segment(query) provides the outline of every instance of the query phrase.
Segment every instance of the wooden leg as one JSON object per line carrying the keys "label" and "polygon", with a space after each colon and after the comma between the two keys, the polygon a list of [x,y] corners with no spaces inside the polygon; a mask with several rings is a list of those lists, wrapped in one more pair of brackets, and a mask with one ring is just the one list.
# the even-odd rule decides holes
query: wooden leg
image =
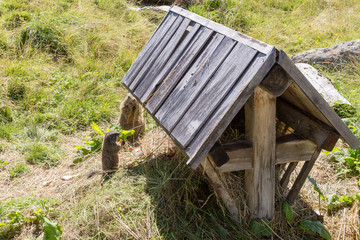
{"label": "wooden leg", "polygon": [[280,181],[280,185],[285,188],[286,188],[289,182],[291,174],[295,169],[298,164],[298,162],[290,162],[288,166],[281,180]]}
{"label": "wooden leg", "polygon": [[287,200],[289,204],[293,204],[302,187],[306,180],[306,179],[310,172],[314,164],[321,152],[321,148],[317,148],[314,153],[310,161],[305,162],[302,168],[293,185],[289,193],[288,192]]}
{"label": "wooden leg", "polygon": [[263,218],[272,219],[274,214],[275,202],[275,157],[276,135],[276,98],[267,92],[258,87],[245,105],[245,117],[246,137],[252,143],[253,149],[252,147],[253,155],[252,153],[253,169],[245,170],[245,184],[247,192],[247,203],[250,210],[255,218]]}
{"label": "wooden leg", "polygon": [[210,161],[210,157],[208,154],[207,157],[203,160],[201,164],[206,174],[211,182],[214,189],[220,197],[225,204],[227,208],[230,213],[235,219],[237,221],[239,221],[239,211],[237,207],[236,203],[231,197],[226,187],[226,186],[221,179],[219,174],[212,164],[212,161]]}

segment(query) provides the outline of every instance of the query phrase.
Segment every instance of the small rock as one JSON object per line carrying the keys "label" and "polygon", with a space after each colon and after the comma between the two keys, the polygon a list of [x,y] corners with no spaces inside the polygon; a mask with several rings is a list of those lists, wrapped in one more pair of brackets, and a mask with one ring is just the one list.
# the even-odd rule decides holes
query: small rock
{"label": "small rock", "polygon": [[51,181],[44,181],[42,185],[44,187],[49,186],[51,183]]}
{"label": "small rock", "polygon": [[68,176],[63,176],[62,175],[61,180],[66,181],[72,180],[73,178],[77,176],[78,175],[66,175]]}

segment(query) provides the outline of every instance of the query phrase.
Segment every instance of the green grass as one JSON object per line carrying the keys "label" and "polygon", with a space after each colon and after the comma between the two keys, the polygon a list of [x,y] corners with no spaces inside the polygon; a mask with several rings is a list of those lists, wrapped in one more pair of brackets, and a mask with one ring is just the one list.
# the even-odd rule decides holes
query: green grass
{"label": "green grass", "polygon": [[[92,120],[101,126],[108,126],[118,118],[120,103],[127,90],[119,83],[165,14],[151,11],[134,12],[127,8],[132,1],[118,0],[113,1],[99,0],[91,1],[69,0],[8,0],[0,3],[0,179],[5,182],[11,178],[15,185],[19,175],[31,182],[30,163],[42,166],[42,171],[56,170],[62,167],[60,163],[67,163],[71,150],[64,139],[75,137],[80,141],[88,133]],[[110,182],[101,187],[97,183],[75,179],[78,183],[70,192],[56,193],[57,201],[42,197],[25,196],[0,202],[0,231],[8,239],[15,239],[25,232],[32,238],[38,237],[41,231],[33,234],[29,229],[40,224],[34,212],[41,208],[44,215],[57,222],[64,228],[64,239],[76,238],[81,239],[250,239],[256,238],[249,229],[248,222],[243,219],[241,223],[236,223],[230,216],[200,173],[193,171],[184,164],[184,160],[167,159],[160,150],[147,159],[143,159],[119,171]],[[282,49],[290,55],[315,48],[327,46],[359,38],[360,20],[360,1],[275,0],[265,1],[245,0],[241,1],[229,0],[193,0],[189,10]],[[341,93],[352,103],[357,112],[350,122],[360,127],[360,64],[358,60],[333,68],[320,68],[321,72],[332,80]],[[279,222],[271,222],[272,229],[291,239],[305,234],[289,226],[284,227]],[[88,164],[87,160],[71,168],[66,165],[66,171],[72,171]],[[1,225],[17,215],[18,223]]]}

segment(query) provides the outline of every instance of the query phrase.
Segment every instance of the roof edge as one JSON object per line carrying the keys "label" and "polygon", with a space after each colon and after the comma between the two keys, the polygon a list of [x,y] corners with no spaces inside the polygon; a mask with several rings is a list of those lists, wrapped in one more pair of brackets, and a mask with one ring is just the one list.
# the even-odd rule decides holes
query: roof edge
{"label": "roof edge", "polygon": [[254,49],[258,51],[267,55],[273,50],[273,46],[267,44],[263,42],[253,38],[234,30],[215,22],[194,13],[184,9],[177,6],[172,6],[170,11],[185,17],[206,27],[224,35],[233,39]]}
{"label": "roof edge", "polygon": [[336,113],[324,99],[320,94],[312,85],[296,66],[295,64],[284,51],[280,50],[277,62],[289,75],[295,82],[304,92],[305,94],[314,105],[321,113],[331,124],[334,129],[340,134],[341,138],[346,142],[354,149],[360,146],[360,141],[351,131]]}

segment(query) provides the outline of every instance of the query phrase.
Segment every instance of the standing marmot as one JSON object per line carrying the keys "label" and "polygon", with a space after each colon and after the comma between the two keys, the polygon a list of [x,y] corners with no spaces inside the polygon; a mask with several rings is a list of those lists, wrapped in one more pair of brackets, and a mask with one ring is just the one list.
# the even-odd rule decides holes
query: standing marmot
{"label": "standing marmot", "polygon": [[119,160],[118,153],[119,152],[121,148],[121,144],[116,143],[118,138],[120,134],[120,133],[116,131],[110,131],[105,134],[105,135],[103,143],[102,154],[102,171],[97,171],[91,172],[88,176],[88,178],[92,177],[94,174],[101,173],[103,174],[103,180],[106,181],[110,179],[112,174],[118,169]]}
{"label": "standing marmot", "polygon": [[135,134],[127,138],[133,144],[136,140],[137,142],[138,137],[143,135],[145,131],[144,119],[142,116],[141,106],[133,96],[129,93],[128,93],[123,101],[120,106],[120,115],[118,123],[119,123],[124,130],[135,130]]}

